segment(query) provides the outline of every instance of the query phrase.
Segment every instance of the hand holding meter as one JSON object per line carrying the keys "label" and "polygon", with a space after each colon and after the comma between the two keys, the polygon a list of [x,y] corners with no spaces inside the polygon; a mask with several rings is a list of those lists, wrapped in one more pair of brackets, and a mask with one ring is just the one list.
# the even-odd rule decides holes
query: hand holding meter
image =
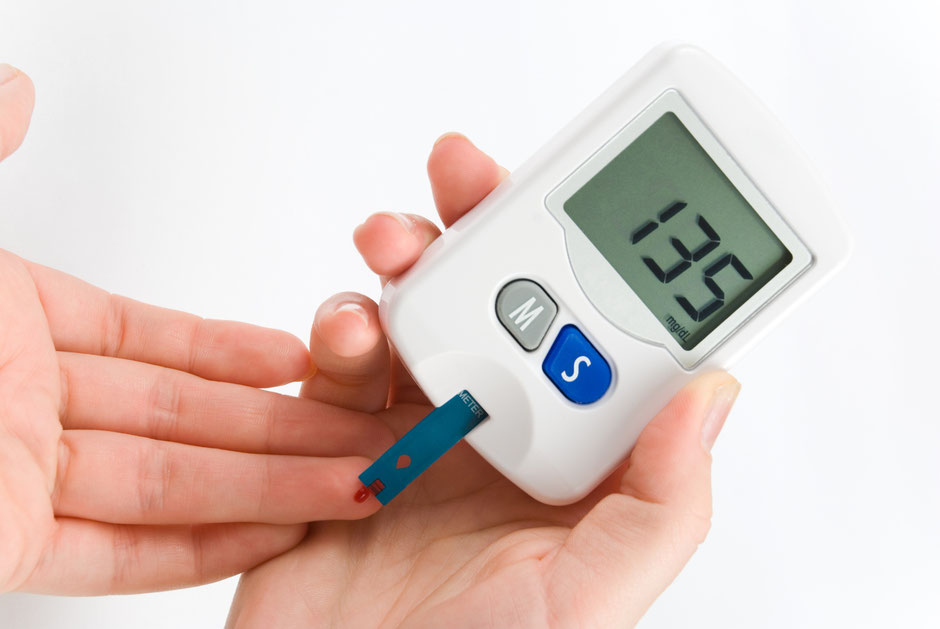
{"label": "hand holding meter", "polygon": [[[846,233],[798,148],[750,92],[712,58],[692,46],[670,46],[653,51],[428,248],[416,264],[384,290],[379,310],[388,336],[407,368],[433,403],[440,406],[463,390],[490,418],[466,423],[467,441],[493,466],[533,497],[549,504],[568,504],[585,496],[627,456],[644,426],[679,387],[701,371],[727,367],[843,264],[850,250]],[[466,404],[447,407],[465,413]],[[395,446],[385,455],[400,458]]]}

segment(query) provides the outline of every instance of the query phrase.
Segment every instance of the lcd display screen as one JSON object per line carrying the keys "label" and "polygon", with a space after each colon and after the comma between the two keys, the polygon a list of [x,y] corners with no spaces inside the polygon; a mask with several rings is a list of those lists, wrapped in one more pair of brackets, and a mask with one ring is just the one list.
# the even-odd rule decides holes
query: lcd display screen
{"label": "lcd display screen", "polygon": [[661,116],[564,203],[565,212],[684,349],[691,350],[793,260],[792,255],[672,111]]}

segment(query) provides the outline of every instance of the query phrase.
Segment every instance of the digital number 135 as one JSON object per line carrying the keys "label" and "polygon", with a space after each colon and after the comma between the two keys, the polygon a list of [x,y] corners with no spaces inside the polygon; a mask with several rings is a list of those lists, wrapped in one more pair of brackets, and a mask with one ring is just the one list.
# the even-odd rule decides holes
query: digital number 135
{"label": "digital number 135", "polygon": [[[670,243],[679,256],[678,260],[665,268],[648,255],[641,258],[646,266],[661,283],[667,284],[673,281],[718,248],[721,242],[720,235],[716,232],[702,215],[697,214],[696,223],[706,237],[702,243],[691,250],[676,236],[670,237]],[[702,280],[712,294],[713,298],[700,308],[696,308],[684,295],[675,295],[676,301],[695,322],[702,322],[722,307],[726,295],[714,278],[724,267],[731,266],[743,280],[752,280],[753,276],[739,259],[733,253],[725,253],[703,269]],[[631,242],[635,245],[679,213],[688,205],[682,201],[677,201],[660,212],[655,220],[648,220],[632,232]]]}

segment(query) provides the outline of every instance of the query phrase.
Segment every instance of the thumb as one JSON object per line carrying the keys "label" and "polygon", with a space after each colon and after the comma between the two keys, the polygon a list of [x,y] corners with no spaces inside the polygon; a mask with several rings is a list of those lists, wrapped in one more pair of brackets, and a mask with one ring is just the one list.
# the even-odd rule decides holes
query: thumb
{"label": "thumb", "polygon": [[[587,591],[578,589],[578,609],[557,611],[594,618],[587,626],[623,626],[637,622],[649,606],[681,570],[708,532],[711,514],[711,447],[740,389],[739,383],[726,372],[713,372],[699,377],[682,389],[642,432],[623,472],[619,490],[602,498],[572,530],[552,565],[552,587],[574,587],[577,582],[596,584]],[[571,597],[553,596],[550,600],[560,601]]]}
{"label": "thumb", "polygon": [[0,63],[0,161],[6,158],[19,147],[25,136],[33,109],[34,101],[34,90],[33,85],[29,77],[10,65]]}
{"label": "thumb", "polygon": [[347,292],[335,295],[322,304],[316,313],[310,341],[310,351],[316,371],[302,385],[301,396],[346,408],[368,412],[376,412],[385,408],[389,393],[390,361],[388,343],[380,326],[377,305],[369,298],[356,293]]}

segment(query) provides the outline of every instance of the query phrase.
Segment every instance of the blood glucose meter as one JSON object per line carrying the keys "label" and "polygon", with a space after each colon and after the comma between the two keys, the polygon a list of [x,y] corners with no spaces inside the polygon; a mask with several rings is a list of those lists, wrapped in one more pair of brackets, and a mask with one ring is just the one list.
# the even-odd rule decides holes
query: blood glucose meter
{"label": "blood glucose meter", "polygon": [[737,79],[705,52],[689,45],[670,45],[652,51],[428,248],[411,270],[386,286],[379,312],[388,336],[409,371],[434,405],[441,405],[465,389],[489,415],[465,439],[491,464],[534,498],[549,504],[568,504],[585,496],[627,456],[644,426],[682,385],[700,371],[728,367],[843,264],[850,250],[847,234],[800,150],[766,109]]}

